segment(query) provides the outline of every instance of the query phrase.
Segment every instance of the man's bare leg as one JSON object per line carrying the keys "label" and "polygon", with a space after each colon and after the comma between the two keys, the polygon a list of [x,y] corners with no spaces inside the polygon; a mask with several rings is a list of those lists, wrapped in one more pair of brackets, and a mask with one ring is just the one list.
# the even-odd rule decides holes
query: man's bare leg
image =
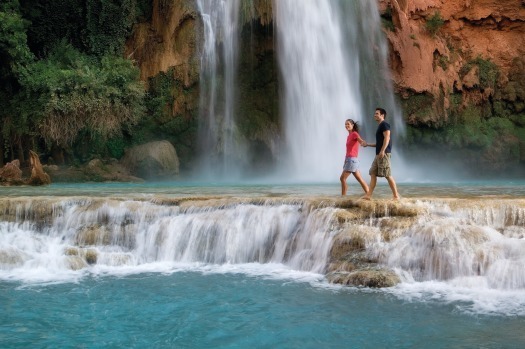
{"label": "man's bare leg", "polygon": [[399,198],[399,196],[396,185],[394,178],[391,176],[390,176],[386,178],[392,191],[394,200],[398,200]]}
{"label": "man's bare leg", "polygon": [[374,190],[376,186],[377,180],[377,176],[375,175],[371,175],[371,179],[368,192],[365,196],[361,197],[366,200],[370,200],[372,196]]}
{"label": "man's bare leg", "polygon": [[369,188],[365,181],[363,179],[359,171],[357,171],[353,173],[353,174],[357,181],[359,182],[363,189],[365,193],[365,195],[368,194],[369,190]]}

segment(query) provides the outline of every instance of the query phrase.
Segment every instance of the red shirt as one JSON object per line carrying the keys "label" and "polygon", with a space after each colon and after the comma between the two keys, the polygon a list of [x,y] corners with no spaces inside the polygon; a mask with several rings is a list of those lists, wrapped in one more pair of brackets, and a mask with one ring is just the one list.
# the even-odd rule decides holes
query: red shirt
{"label": "red shirt", "polygon": [[353,131],[348,135],[346,145],[346,157],[358,157],[359,145],[358,141],[359,136],[358,132],[354,131]]}

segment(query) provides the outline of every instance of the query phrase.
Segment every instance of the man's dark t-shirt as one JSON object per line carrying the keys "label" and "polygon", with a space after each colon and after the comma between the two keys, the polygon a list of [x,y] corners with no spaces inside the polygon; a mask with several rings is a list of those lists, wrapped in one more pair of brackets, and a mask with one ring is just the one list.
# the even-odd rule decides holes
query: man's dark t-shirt
{"label": "man's dark t-shirt", "polygon": [[[390,126],[386,121],[382,121],[378,126],[376,133],[376,154],[377,156],[380,152],[383,145],[384,140],[384,136],[383,132],[388,131],[390,130]],[[392,138],[390,137],[389,143],[385,150],[385,153],[391,153],[392,142]]]}

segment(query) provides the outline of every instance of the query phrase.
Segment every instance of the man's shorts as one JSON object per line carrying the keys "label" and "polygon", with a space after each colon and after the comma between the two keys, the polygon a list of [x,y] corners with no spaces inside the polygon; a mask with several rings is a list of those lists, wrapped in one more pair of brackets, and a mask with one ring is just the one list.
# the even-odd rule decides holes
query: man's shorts
{"label": "man's shorts", "polygon": [[343,169],[343,171],[350,172],[354,173],[355,172],[358,170],[359,162],[358,158],[354,157],[346,157]]}
{"label": "man's shorts", "polygon": [[369,171],[370,176],[371,175],[375,175],[378,177],[390,177],[391,175],[391,153],[386,153],[384,157],[380,159],[379,155],[376,155]]}

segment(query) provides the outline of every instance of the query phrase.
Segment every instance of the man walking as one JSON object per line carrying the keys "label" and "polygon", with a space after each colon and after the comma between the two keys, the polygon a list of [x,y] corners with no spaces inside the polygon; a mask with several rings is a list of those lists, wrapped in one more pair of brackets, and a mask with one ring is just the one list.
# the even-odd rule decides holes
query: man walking
{"label": "man walking", "polygon": [[392,191],[394,200],[398,200],[399,198],[395,181],[391,174],[391,148],[392,150],[390,125],[385,120],[387,112],[381,108],[376,108],[374,115],[374,119],[378,122],[378,127],[376,133],[376,144],[368,144],[365,146],[374,146],[376,150],[376,155],[369,171],[371,178],[369,188],[369,192],[362,198],[365,199],[370,200],[377,182],[377,177],[385,177]]}

